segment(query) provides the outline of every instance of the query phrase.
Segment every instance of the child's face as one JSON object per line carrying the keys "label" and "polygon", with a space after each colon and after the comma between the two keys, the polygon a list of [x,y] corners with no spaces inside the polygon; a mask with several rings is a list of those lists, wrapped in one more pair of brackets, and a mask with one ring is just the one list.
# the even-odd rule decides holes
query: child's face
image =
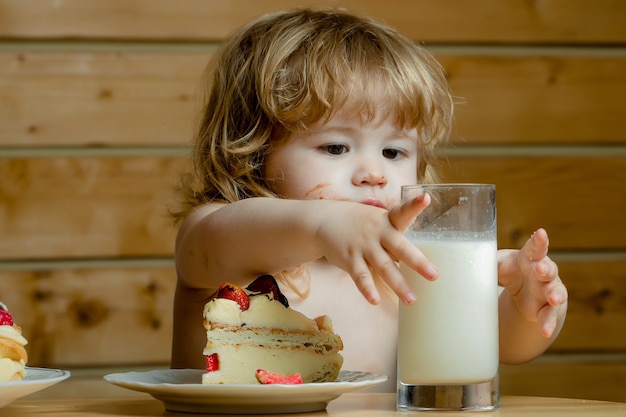
{"label": "child's face", "polygon": [[405,130],[397,127],[395,117],[391,116],[377,119],[364,125],[358,117],[349,117],[344,113],[340,112],[325,124],[319,123],[303,134],[293,134],[286,143],[274,151],[267,157],[265,175],[276,192],[284,198],[305,200],[318,199],[347,200],[388,208],[400,201],[401,186],[417,183],[417,134],[415,130]]}

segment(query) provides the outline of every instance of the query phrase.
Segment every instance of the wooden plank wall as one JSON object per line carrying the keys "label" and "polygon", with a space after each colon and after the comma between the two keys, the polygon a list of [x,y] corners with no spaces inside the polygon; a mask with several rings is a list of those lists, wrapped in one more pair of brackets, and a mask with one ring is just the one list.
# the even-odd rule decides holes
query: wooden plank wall
{"label": "wooden plank wall", "polygon": [[561,336],[548,353],[527,365],[502,367],[503,394],[549,395],[626,401],[626,100],[626,2],[619,0],[471,1],[438,0],[338,1],[103,0],[86,3],[81,0],[0,0],[0,298],[9,304],[28,338],[32,365],[66,368],[168,366],[174,277],[172,250],[175,231],[166,214],[177,172],[185,163],[197,104],[198,78],[215,47],[236,27],[265,12],[299,6],[341,6],[384,20],[427,46],[445,66],[454,94],[464,99],[457,112],[457,128],[449,149],[442,152],[447,181],[496,182],[498,193],[500,247],[517,247],[540,225],[550,231],[552,252],[570,292],[570,313]]}

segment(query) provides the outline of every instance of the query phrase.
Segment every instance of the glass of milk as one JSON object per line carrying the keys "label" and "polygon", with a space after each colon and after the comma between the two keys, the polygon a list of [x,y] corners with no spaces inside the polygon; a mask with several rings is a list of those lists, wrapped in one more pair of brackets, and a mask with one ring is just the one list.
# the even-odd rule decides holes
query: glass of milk
{"label": "glass of milk", "polygon": [[406,201],[427,192],[432,202],[408,229],[405,234],[439,270],[441,275],[432,283],[401,263],[401,270],[417,296],[416,302],[410,306],[399,303],[398,375],[397,410],[466,410],[470,411],[493,410],[499,408],[498,364],[499,360],[498,325],[498,301],[495,185],[486,184],[425,184],[402,187],[402,200]]}

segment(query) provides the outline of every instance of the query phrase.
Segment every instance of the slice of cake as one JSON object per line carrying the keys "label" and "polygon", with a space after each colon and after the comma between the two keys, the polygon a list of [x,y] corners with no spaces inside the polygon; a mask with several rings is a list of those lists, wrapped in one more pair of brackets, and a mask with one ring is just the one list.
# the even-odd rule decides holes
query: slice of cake
{"label": "slice of cake", "polygon": [[14,323],[13,318],[5,304],[0,303],[0,382],[14,381],[23,379],[26,373],[25,367],[27,360],[27,353],[24,347],[28,342],[22,335],[21,328]]}
{"label": "slice of cake", "polygon": [[207,330],[207,343],[203,353],[207,359],[207,372],[203,375],[202,384],[244,384],[267,380],[267,373],[285,376],[299,374],[304,383],[333,381],[337,378],[344,359],[338,352],[344,348],[341,338],[333,332],[330,318],[322,316],[313,320],[290,308],[272,275],[263,275],[244,289],[229,283],[223,283],[214,297],[204,307],[204,325]]}

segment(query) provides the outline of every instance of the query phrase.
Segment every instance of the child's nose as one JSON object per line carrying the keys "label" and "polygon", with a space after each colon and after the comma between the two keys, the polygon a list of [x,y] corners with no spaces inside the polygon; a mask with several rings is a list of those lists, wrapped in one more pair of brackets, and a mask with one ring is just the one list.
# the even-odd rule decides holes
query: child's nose
{"label": "child's nose", "polygon": [[361,184],[366,185],[379,186],[383,186],[387,184],[387,180],[385,176],[380,172],[372,172],[363,177]]}
{"label": "child's nose", "polygon": [[382,186],[386,185],[388,181],[381,168],[373,164],[366,164],[360,170],[356,172],[354,178],[356,185]]}

